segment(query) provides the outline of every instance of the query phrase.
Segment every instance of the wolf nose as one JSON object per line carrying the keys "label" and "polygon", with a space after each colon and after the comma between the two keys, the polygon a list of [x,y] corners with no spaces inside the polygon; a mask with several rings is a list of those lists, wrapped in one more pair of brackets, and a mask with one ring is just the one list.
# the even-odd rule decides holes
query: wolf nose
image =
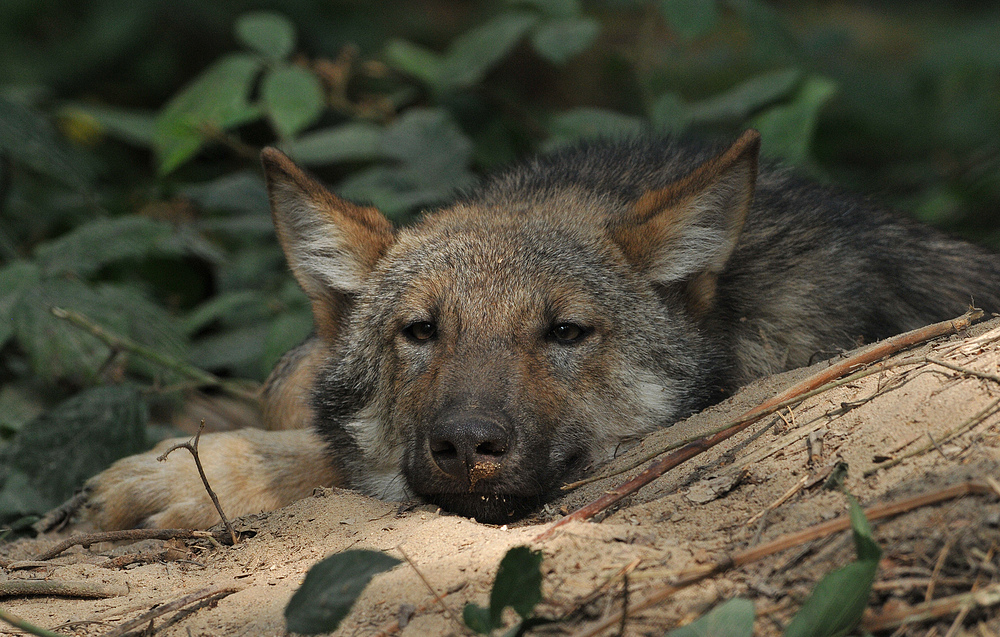
{"label": "wolf nose", "polygon": [[438,467],[451,478],[462,479],[468,477],[473,486],[478,479],[488,477],[503,463],[510,446],[510,439],[505,429],[498,422],[480,417],[466,417],[446,421],[429,440],[429,446],[432,458]]}

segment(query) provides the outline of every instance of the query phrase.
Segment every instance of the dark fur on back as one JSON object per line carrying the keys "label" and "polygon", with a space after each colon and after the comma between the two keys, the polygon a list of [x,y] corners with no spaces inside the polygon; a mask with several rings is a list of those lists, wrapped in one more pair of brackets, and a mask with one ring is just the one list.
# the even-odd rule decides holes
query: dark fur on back
{"label": "dark fur on back", "polygon": [[[738,243],[718,281],[716,303],[703,325],[715,345],[713,382],[728,391],[757,377],[809,364],[818,355],[863,344],[958,315],[974,304],[988,312],[1000,312],[1000,256],[899,215],[865,198],[814,182],[777,163],[760,164],[753,203]],[[465,198],[475,203],[516,205],[569,188],[584,188],[627,206],[647,191],[665,187],[725,148],[665,138],[591,142],[526,161],[494,176]]]}

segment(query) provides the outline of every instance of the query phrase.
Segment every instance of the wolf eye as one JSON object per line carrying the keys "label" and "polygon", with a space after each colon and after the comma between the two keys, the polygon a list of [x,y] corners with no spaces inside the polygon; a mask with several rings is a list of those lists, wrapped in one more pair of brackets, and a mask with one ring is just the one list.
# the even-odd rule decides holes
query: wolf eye
{"label": "wolf eye", "polygon": [[436,327],[434,323],[423,321],[416,321],[406,326],[403,331],[406,336],[415,341],[426,341],[432,338],[436,333]]}
{"label": "wolf eye", "polygon": [[572,323],[558,323],[550,331],[549,336],[561,344],[573,344],[578,342],[584,338],[588,333],[587,329],[579,325]]}

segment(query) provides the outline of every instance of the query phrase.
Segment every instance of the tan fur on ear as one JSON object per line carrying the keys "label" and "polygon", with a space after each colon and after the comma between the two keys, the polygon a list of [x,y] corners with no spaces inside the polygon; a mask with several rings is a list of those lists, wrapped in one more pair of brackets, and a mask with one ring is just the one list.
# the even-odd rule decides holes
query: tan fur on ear
{"label": "tan fur on ear", "polygon": [[394,240],[394,228],[386,217],[374,207],[361,207],[335,196],[277,149],[265,148],[261,154],[274,221],[280,243],[296,279],[313,302],[313,312],[317,331],[323,339],[331,340],[335,335],[349,295],[359,289],[364,279]]}
{"label": "tan fur on ear", "polygon": [[698,288],[687,292],[698,315],[708,310],[714,295],[714,278],[723,268],[737,242],[753,198],[756,178],[760,138],[758,131],[747,130],[729,149],[700,165],[687,175],[664,188],[647,192],[634,203],[632,210],[608,228],[612,237],[620,247],[628,260],[656,283],[667,284],[686,282]]}

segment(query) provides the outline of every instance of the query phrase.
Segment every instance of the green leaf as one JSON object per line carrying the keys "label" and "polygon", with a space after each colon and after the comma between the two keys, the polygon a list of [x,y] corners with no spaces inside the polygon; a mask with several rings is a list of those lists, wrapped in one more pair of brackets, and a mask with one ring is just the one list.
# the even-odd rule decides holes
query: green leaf
{"label": "green leaf", "polygon": [[478,634],[489,635],[494,629],[500,627],[493,624],[490,611],[489,609],[481,607],[474,603],[468,602],[463,609],[463,620],[466,626]]}
{"label": "green leaf", "polygon": [[691,114],[690,109],[680,96],[672,92],[667,92],[657,98],[650,109],[650,118],[656,130],[669,133],[679,134],[685,131],[691,120]]}
{"label": "green leaf", "polygon": [[662,13],[671,25],[684,40],[694,40],[707,34],[715,28],[719,16],[717,0],[659,0],[658,5]]}
{"label": "green leaf", "polygon": [[3,452],[3,464],[24,475],[29,485],[43,497],[42,510],[18,512],[23,513],[42,512],[66,499],[90,477],[120,458],[147,450],[145,427],[148,417],[148,410],[139,390],[131,385],[98,387],[86,390],[67,400],[23,427]]}
{"label": "green leaf", "polygon": [[393,40],[386,48],[384,55],[388,64],[395,69],[412,76],[431,86],[436,86],[440,80],[443,63],[443,56],[418,45],[402,40]]}
{"label": "green leaf", "polygon": [[460,166],[467,166],[471,159],[473,150],[472,143],[444,109],[409,109],[390,127],[383,132],[380,141],[380,154],[385,157],[397,159],[409,163],[419,163],[426,172],[447,171]]}
{"label": "green leaf", "polygon": [[542,576],[540,568],[542,561],[542,552],[530,550],[527,546],[519,546],[510,549],[501,561],[491,593],[490,602],[490,616],[494,626],[500,626],[503,609],[510,605],[523,618],[527,618],[542,598],[541,586]]}
{"label": "green leaf", "polygon": [[144,148],[153,147],[155,140],[154,130],[156,115],[150,112],[128,110],[104,106],[85,104],[70,104],[59,110],[59,116],[83,126],[95,128],[97,132],[111,136],[136,146]]}
{"label": "green leaf", "polygon": [[665,637],[752,637],[754,624],[754,606],[752,601],[739,598],[734,598],[716,607],[692,623],[669,632]]}
{"label": "green leaf", "polygon": [[235,23],[235,33],[237,37],[243,44],[267,58],[276,61],[284,60],[293,50],[296,38],[295,27],[289,20],[282,15],[277,13],[264,11],[258,11],[242,15]]}
{"label": "green leaf", "polygon": [[642,135],[649,129],[646,123],[643,119],[599,108],[580,107],[560,114],[552,118],[547,127],[551,136],[544,146],[546,150],[581,139],[598,137],[619,138]]}
{"label": "green leaf", "polygon": [[0,349],[10,338],[14,332],[14,317],[16,309],[20,304],[25,293],[29,290],[37,286],[40,278],[40,270],[36,264],[24,261],[16,261],[0,268]]}
{"label": "green leaf", "polygon": [[454,40],[450,46],[441,67],[436,87],[440,92],[448,92],[471,86],[479,82],[499,61],[505,57],[536,22],[538,17],[526,13],[508,12],[500,15],[484,24],[465,33]]}
{"label": "green leaf", "polygon": [[233,375],[251,378],[260,378],[265,339],[269,329],[268,323],[257,321],[199,339],[192,346],[189,360],[199,368],[217,371],[231,371]]}
{"label": "green leaf", "polygon": [[296,66],[282,66],[265,73],[261,88],[262,101],[275,128],[281,138],[290,138],[317,120],[325,108],[325,99],[321,83],[315,75],[306,69]]}
{"label": "green leaf", "polygon": [[355,174],[339,185],[338,190],[344,197],[371,202],[390,216],[400,215],[419,206],[441,203],[451,197],[455,190],[471,186],[476,179],[469,168],[473,155],[473,144],[444,109],[421,109],[413,108],[408,110],[390,127],[383,132],[379,144],[379,156],[400,161],[397,165],[375,167]]}
{"label": "green leaf", "polygon": [[156,118],[155,141],[160,172],[165,175],[193,157],[205,141],[205,128],[223,130],[253,121],[261,116],[261,109],[249,103],[248,99],[257,77],[263,66],[263,61],[258,57],[246,54],[233,54],[220,59],[189,84],[166,105]]}
{"label": "green leaf", "polygon": [[80,157],[57,133],[46,116],[33,109],[0,97],[0,150],[14,161],[25,165],[75,190],[82,192],[88,191],[93,180],[93,173]]}
{"label": "green leaf", "polygon": [[241,290],[229,292],[223,292],[214,296],[194,309],[181,323],[181,329],[183,333],[190,336],[197,332],[212,322],[233,314],[242,313],[249,307],[265,305],[266,299],[258,290]]}
{"label": "green leaf", "polygon": [[0,438],[8,438],[11,433],[16,433],[26,424],[38,416],[43,411],[44,397],[38,394],[30,378],[26,378],[21,382],[7,382],[0,390]]}
{"label": "green leaf", "polygon": [[511,5],[528,6],[540,12],[547,17],[559,19],[579,16],[581,12],[581,5],[579,0],[510,0]]}
{"label": "green leaf", "polygon": [[788,96],[799,82],[801,75],[798,69],[789,69],[765,74],[752,78],[721,94],[691,105],[690,112],[692,119],[702,122],[740,121],[761,108]]}
{"label": "green leaf", "polygon": [[855,543],[858,560],[873,560],[877,561],[881,558],[882,552],[880,548],[874,540],[872,528],[863,510],[857,501],[851,494],[847,493],[852,530]]}
{"label": "green leaf", "polygon": [[209,181],[188,185],[181,189],[181,194],[190,199],[203,209],[214,211],[246,212],[258,215],[265,220],[269,228],[273,230],[270,215],[270,208],[266,188],[260,174],[257,170],[228,173]]}
{"label": "green leaf", "polygon": [[837,637],[845,635],[855,627],[864,612],[882,553],[874,539],[872,529],[862,509],[854,497],[848,493],[851,523],[858,561],[830,573],[821,580],[786,629],[785,637]]}
{"label": "green leaf", "polygon": [[816,586],[812,593],[789,624],[784,634],[785,637],[839,637],[847,634],[855,627],[868,603],[868,599],[878,566],[877,560],[865,560],[852,563],[825,576]]}
{"label": "green leaf", "polygon": [[533,33],[531,38],[532,44],[538,53],[555,64],[562,64],[583,51],[590,47],[600,32],[600,25],[596,20],[585,17],[571,17],[546,22],[538,26]]}
{"label": "green leaf", "polygon": [[296,162],[309,165],[319,165],[351,161],[371,161],[381,157],[380,148],[382,129],[370,123],[358,122],[351,122],[328,128],[324,128],[308,133],[296,139],[282,143],[279,147]]}
{"label": "green leaf", "polygon": [[788,104],[772,107],[754,118],[752,125],[760,131],[762,138],[762,153],[784,159],[794,164],[801,165],[808,161],[811,142],[820,109],[836,93],[836,83],[822,77],[810,76],[802,84],[792,102]]}
{"label": "green leaf", "polygon": [[[105,285],[93,289],[77,279],[52,278],[43,280],[25,293],[13,313],[14,331],[18,341],[25,350],[35,372],[46,379],[68,378],[78,383],[92,382],[111,352],[108,347],[86,331],[52,315],[51,308],[56,307],[75,310],[107,330],[127,336],[149,347],[178,358],[184,358],[185,343],[167,312],[136,290],[125,286]],[[158,366],[141,358],[129,358],[130,368],[146,376],[173,378]]]}
{"label": "green leaf", "polygon": [[41,245],[35,251],[36,260],[47,275],[72,274],[84,278],[93,274],[106,265],[117,261],[154,256],[178,256],[183,253],[175,241],[175,233],[172,224],[136,215],[110,219],[96,219],[85,223],[56,239]]}
{"label": "green leaf", "polygon": [[304,341],[313,330],[313,319],[311,309],[308,304],[304,304],[281,314],[270,325],[265,338],[262,365],[262,374],[267,375],[284,354]]}
{"label": "green leaf", "polygon": [[767,3],[762,0],[723,0],[726,6],[737,14],[751,32],[751,42],[757,53],[765,59],[771,59],[801,54],[801,48],[778,12]]}
{"label": "green leaf", "polygon": [[365,550],[348,550],[328,557],[310,568],[301,587],[294,593],[285,610],[285,614],[288,631],[305,634],[316,634],[334,631],[350,610],[354,602],[375,575],[392,568],[401,561],[383,553]]}

